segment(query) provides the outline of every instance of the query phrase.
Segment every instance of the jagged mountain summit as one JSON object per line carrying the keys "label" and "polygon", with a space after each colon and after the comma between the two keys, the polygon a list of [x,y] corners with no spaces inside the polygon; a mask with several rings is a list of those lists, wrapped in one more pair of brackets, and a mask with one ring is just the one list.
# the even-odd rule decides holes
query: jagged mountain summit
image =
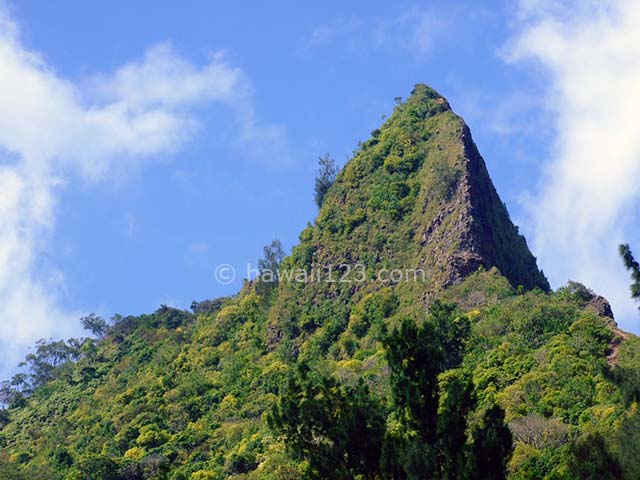
{"label": "jagged mountain summit", "polygon": [[[467,127],[441,95],[424,85],[417,85],[408,99],[394,107],[394,113],[360,145],[328,191],[315,221],[301,232],[299,243],[278,267],[283,273],[278,282],[248,281],[237,295],[194,304],[192,313],[163,306],[151,315],[116,317],[109,326],[92,317],[98,338],[40,343],[21,373],[0,388],[0,480],[160,479],[183,480],[237,479],[282,480],[313,477],[308,458],[292,451],[284,436],[266,421],[273,405],[289,402],[286,413],[317,399],[307,412],[325,419],[306,431],[299,415],[291,419],[315,451],[328,452],[337,444],[324,428],[347,410],[352,393],[367,406],[346,419],[372,418],[380,438],[396,437],[410,442],[417,432],[403,427],[409,410],[398,407],[397,389],[430,384],[438,432],[429,432],[441,448],[462,452],[433,462],[454,467],[478,451],[477,460],[496,436],[477,436],[478,432],[511,432],[514,448],[505,472],[491,478],[527,479],[640,478],[640,339],[617,328],[607,301],[576,282],[553,292],[499,197]],[[386,335],[407,324],[436,332],[420,345],[431,348],[443,369],[395,385]],[[329,475],[321,478],[423,478],[397,461],[395,475],[388,475],[357,445],[338,454],[342,476]],[[308,380],[321,382],[291,400],[291,384],[304,369]],[[400,351],[410,343],[409,335],[395,338]],[[375,465],[360,476],[362,457]],[[394,364],[413,363],[413,350]],[[331,430],[350,446],[352,436]],[[458,478],[475,478],[476,470],[468,470]],[[392,279],[390,271],[413,273]],[[420,448],[409,451],[415,458],[427,451]],[[334,410],[328,397],[341,399]],[[361,435],[367,445],[381,445]]]}
{"label": "jagged mountain summit", "polygon": [[[433,290],[459,282],[482,266],[487,270],[495,266],[515,287],[549,289],[549,284],[538,268],[524,238],[510,220],[509,215],[491,180],[484,161],[473,142],[469,128],[460,117],[453,113],[446,99],[425,85],[419,83],[405,103],[399,105],[393,115],[361,147],[339,177],[317,222],[332,234],[363,229],[370,236],[399,229],[407,237],[397,242],[386,240],[384,247],[370,255],[404,257],[408,266],[427,268]],[[360,235],[355,235],[352,244],[361,241]]]}

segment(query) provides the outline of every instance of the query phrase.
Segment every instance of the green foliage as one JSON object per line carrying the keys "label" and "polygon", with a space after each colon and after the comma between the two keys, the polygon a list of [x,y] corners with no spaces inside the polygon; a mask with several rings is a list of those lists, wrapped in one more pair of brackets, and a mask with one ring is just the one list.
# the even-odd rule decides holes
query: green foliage
{"label": "green foliage", "polygon": [[315,182],[314,192],[316,205],[321,208],[327,193],[335,180],[338,173],[338,169],[334,159],[332,159],[328,153],[319,158],[319,165]]}
{"label": "green foliage", "polygon": [[[438,402],[438,374],[443,371],[443,351],[434,326],[431,322],[420,325],[409,319],[404,319],[399,328],[385,338],[386,354],[391,373],[391,385],[395,410],[399,411],[400,421],[409,429],[420,433],[416,441],[428,446],[435,445]],[[426,466],[426,471],[432,470]]]}
{"label": "green foliage", "polygon": [[476,403],[470,376],[461,370],[449,369],[446,353],[451,346],[451,358],[455,358],[463,351],[457,338],[452,340],[451,333],[459,327],[456,308],[436,301],[430,310],[430,321],[419,325],[408,318],[401,322],[399,328],[384,337],[388,362],[391,372],[390,381],[393,403],[385,425],[385,410],[377,396],[372,395],[361,378],[355,388],[342,385],[330,377],[310,378],[310,368],[305,364],[301,364],[297,375],[291,378],[288,389],[267,417],[267,424],[282,436],[294,458],[306,462],[308,478],[423,478],[428,477],[448,479],[475,478],[475,472],[482,472],[482,478],[505,478],[506,463],[511,453],[511,435],[504,422],[504,412],[495,404],[485,411],[481,422],[475,424],[471,436],[473,443],[468,442],[468,422]]}
{"label": "green foliage", "polygon": [[623,260],[625,266],[631,273],[633,282],[630,287],[631,292],[631,296],[633,299],[640,300],[640,264],[635,259],[628,244],[621,244],[619,247],[619,252]]}
{"label": "green foliage", "polygon": [[[469,415],[474,411],[476,398],[469,376],[461,370],[449,370],[439,376],[439,399],[437,425],[437,439],[436,446],[439,471],[433,474],[445,479],[457,479],[471,476],[470,465],[472,461],[470,447],[467,440],[468,421]],[[500,460],[504,463],[508,458],[508,450]]]}
{"label": "green foliage", "polygon": [[385,340],[388,361],[391,372],[391,385],[396,426],[389,434],[386,463],[394,477],[422,478],[426,475],[435,478],[505,478],[507,462],[511,454],[512,444],[511,434],[504,423],[504,412],[498,405],[492,405],[485,411],[482,421],[475,424],[471,432],[472,443],[468,442],[467,432],[469,419],[476,406],[476,398],[469,376],[462,370],[450,370],[461,361],[468,327],[460,321],[453,306],[435,302],[431,307],[428,321],[420,325],[406,319]]}
{"label": "green foliage", "polygon": [[99,339],[103,339],[108,331],[108,325],[106,321],[93,313],[89,315],[81,318],[81,322],[84,329],[89,331],[95,336]]}
{"label": "green foliage", "polygon": [[[60,480],[98,478],[177,480],[233,478],[278,480],[314,476],[354,478],[481,478],[560,479],[599,477],[640,479],[638,403],[640,399],[640,339],[620,331],[588,306],[593,293],[577,283],[549,294],[547,283],[494,191],[464,122],[451,111],[445,99],[424,85],[417,85],[411,97],[395,107],[394,114],[362,144],[334,181],[330,169],[318,219],[301,233],[300,242],[286,259],[279,244],[269,245],[261,270],[274,266],[307,271],[332,265],[344,281],[324,282],[247,282],[236,296],[193,303],[192,313],[164,306],[149,315],[114,317],[107,328],[93,316],[86,324],[96,338],[40,341],[17,374],[0,387],[0,478]],[[464,256],[465,204],[460,185],[480,191],[474,226],[486,226],[480,247],[491,248],[497,268],[486,270]],[[382,281],[376,277],[381,269],[425,268],[428,276],[407,282]],[[348,266],[363,265],[365,281],[354,282]]]}
{"label": "green foliage", "polygon": [[72,478],[91,480],[119,480],[119,468],[115,461],[108,457],[101,455],[89,455],[80,459],[76,468],[76,475],[72,474]]}
{"label": "green foliage", "polygon": [[435,190],[439,196],[445,200],[445,201],[450,200],[454,193],[458,183],[460,175],[458,171],[453,168],[448,164],[444,162],[434,163],[433,170],[433,181]]}
{"label": "green foliage", "polygon": [[597,434],[589,434],[584,437],[577,440],[572,448],[572,454],[569,458],[568,464],[569,470],[574,478],[578,478],[586,480],[613,480],[621,477],[622,473],[620,466],[611,454],[604,440],[601,435]]}
{"label": "green foliage", "polygon": [[263,250],[264,254],[263,258],[258,260],[258,264],[259,276],[256,281],[258,293],[264,296],[268,296],[279,281],[280,271],[281,266],[286,256],[284,249],[280,240],[274,239],[270,245],[266,245]]}
{"label": "green foliage", "polygon": [[512,452],[512,436],[510,431],[504,423],[504,411],[498,405],[491,405],[483,414],[481,422],[472,429],[473,444],[471,457],[472,461],[469,470],[474,478],[481,478],[489,480],[499,480],[507,477],[507,462]]}
{"label": "green foliage", "polygon": [[[640,437],[640,423],[634,413],[640,382],[640,345],[634,336],[619,343],[617,367],[607,368],[603,355],[614,336],[605,322],[564,290],[552,295],[537,291],[517,295],[490,272],[479,272],[451,291],[470,309],[465,313],[446,302],[433,299],[427,315],[412,307],[412,291],[399,284],[322,302],[307,310],[305,322],[315,326],[299,338],[298,354],[309,363],[305,373],[290,374],[298,371],[296,358],[268,350],[267,327],[282,284],[266,299],[249,283],[237,297],[218,302],[213,314],[193,315],[165,307],[148,316],[119,318],[102,341],[66,342],[36,349],[28,364],[40,369],[44,361],[50,380],[27,393],[5,411],[5,426],[0,432],[0,457],[14,477],[39,478],[32,473],[50,469],[47,478],[91,478],[92,472],[124,478],[157,478],[143,472],[156,471],[173,478],[243,476],[247,478],[300,478],[304,473],[326,478],[326,469],[337,465],[345,478],[419,477],[426,468],[436,478],[474,478],[472,472],[485,472],[486,478],[503,478],[510,449],[504,422],[514,423],[515,449],[509,468],[511,478],[573,478],[572,469],[582,468],[580,475],[612,467],[624,478],[635,478],[638,468],[628,438]],[[577,442],[593,432],[605,436],[604,446],[590,458]],[[278,406],[270,426],[289,429],[283,444],[260,418],[275,402]],[[527,426],[528,436],[516,429],[528,418],[540,418]],[[334,349],[341,350],[350,338],[350,352],[334,355]],[[71,359],[61,352],[75,349]]]}
{"label": "green foliage", "polygon": [[287,446],[295,458],[307,460],[308,466],[307,476],[311,478],[326,479],[377,478],[384,434],[384,417],[381,406],[375,397],[371,396],[367,387],[361,380],[356,387],[341,386],[332,378],[309,379],[309,367],[303,364],[299,367],[297,377],[292,378],[287,391],[267,418],[269,426],[283,435]]}

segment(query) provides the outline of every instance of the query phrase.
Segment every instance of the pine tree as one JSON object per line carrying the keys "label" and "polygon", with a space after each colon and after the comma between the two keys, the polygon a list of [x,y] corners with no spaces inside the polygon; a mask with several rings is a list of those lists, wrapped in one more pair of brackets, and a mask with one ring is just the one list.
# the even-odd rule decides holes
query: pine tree
{"label": "pine tree", "polygon": [[500,406],[492,405],[486,409],[481,422],[472,431],[473,444],[470,462],[469,478],[480,478],[486,480],[504,480],[507,476],[507,463],[513,450],[513,442],[511,432],[504,422],[505,413]]}
{"label": "pine tree", "polygon": [[362,381],[355,387],[340,385],[335,379],[326,377],[315,380],[310,377],[310,368],[305,364],[301,364],[296,375],[290,379],[287,391],[267,416],[268,425],[284,437],[286,446],[294,458],[308,460],[308,478],[345,480],[354,478],[375,479],[377,475],[385,427],[385,419],[381,405]]}
{"label": "pine tree", "polygon": [[417,325],[415,321],[405,319],[400,326],[384,339],[387,359],[391,373],[390,379],[395,419],[400,427],[389,435],[385,449],[385,467],[396,478],[403,469],[406,478],[421,478],[427,472],[434,472],[436,468],[436,451],[438,408],[438,375],[443,369],[443,352],[437,337],[435,326],[431,323]]}
{"label": "pine tree", "polygon": [[640,301],[640,264],[635,259],[628,244],[619,245],[619,252],[623,260],[625,267],[630,271],[633,282],[630,287],[631,291],[631,297],[636,300]]}

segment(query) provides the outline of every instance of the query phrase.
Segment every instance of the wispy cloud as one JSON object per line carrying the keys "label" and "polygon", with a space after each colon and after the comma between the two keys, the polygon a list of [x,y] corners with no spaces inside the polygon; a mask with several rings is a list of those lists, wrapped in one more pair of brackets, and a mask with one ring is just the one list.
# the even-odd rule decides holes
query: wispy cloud
{"label": "wispy cloud", "polygon": [[398,16],[387,19],[381,19],[377,21],[377,25],[373,32],[374,41],[380,46],[407,50],[417,55],[423,56],[429,53],[434,47],[439,36],[446,32],[446,25],[448,24],[447,15],[441,14],[436,16],[432,11],[414,8],[403,13]]}
{"label": "wispy cloud", "polygon": [[626,327],[638,326],[635,308],[629,299],[627,275],[617,257],[616,246],[620,241],[638,239],[638,231],[631,228],[640,194],[640,125],[636,119],[640,107],[640,3],[633,0],[612,0],[605,2],[522,0],[515,25],[517,32],[507,48],[509,59],[515,62],[526,62],[542,68],[550,82],[545,101],[552,114],[556,137],[552,156],[546,164],[539,191],[533,196],[530,207],[535,229],[533,243],[542,265],[556,286],[570,278],[584,282],[611,298],[618,317]]}
{"label": "wispy cloud", "polygon": [[[0,11],[0,171],[0,319],[0,346],[3,356],[0,372],[5,374],[20,353],[38,337],[65,336],[74,331],[78,314],[61,307],[59,299],[65,284],[61,274],[54,269],[42,270],[38,261],[55,227],[59,193],[70,179],[88,183],[109,179],[115,171],[128,171],[178,149],[199,129],[195,109],[203,104],[213,102],[225,105],[235,113],[237,135],[234,140],[239,146],[255,154],[273,149],[273,157],[285,156],[286,148],[283,129],[259,122],[253,106],[251,85],[242,71],[229,65],[221,54],[214,54],[206,64],[198,65],[183,58],[167,43],[151,47],[143,56],[108,74],[96,75],[86,82],[74,83],[60,76],[41,55],[24,48],[18,26],[5,11]],[[133,233],[134,222],[128,219],[128,233]]]}
{"label": "wispy cloud", "polygon": [[302,51],[307,51],[314,48],[330,44],[341,37],[352,34],[357,31],[362,26],[362,22],[358,19],[354,18],[345,19],[341,18],[330,24],[320,26],[314,29],[307,41],[303,43]]}
{"label": "wispy cloud", "polygon": [[430,53],[439,37],[446,32],[446,27],[448,23],[448,12],[437,14],[425,9],[414,8],[404,11],[398,15],[387,18],[362,19],[358,18],[340,18],[331,23],[315,28],[308,39],[303,41],[299,53],[308,54],[315,49],[338,43],[345,46],[351,51],[375,48],[402,49],[418,56],[424,56]]}

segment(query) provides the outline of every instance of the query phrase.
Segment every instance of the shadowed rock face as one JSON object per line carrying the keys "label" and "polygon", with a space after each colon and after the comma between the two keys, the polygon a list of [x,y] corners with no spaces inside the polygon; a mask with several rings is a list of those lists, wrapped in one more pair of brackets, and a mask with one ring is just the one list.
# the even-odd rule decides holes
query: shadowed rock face
{"label": "shadowed rock face", "polygon": [[[409,100],[426,101],[431,96],[437,96],[436,102],[447,106],[447,110],[438,114],[453,117],[452,121],[446,122],[449,128],[444,137],[442,128],[435,131],[436,147],[439,151],[448,151],[449,166],[453,169],[456,187],[453,193],[441,200],[440,209],[422,232],[420,243],[424,251],[422,257],[432,256],[432,263],[425,260],[425,264],[442,272],[436,282],[438,287],[445,287],[459,282],[481,267],[488,269],[495,267],[516,287],[521,285],[526,289],[540,288],[545,291],[549,290],[549,283],[537,266],[536,259],[529,250],[525,239],[511,221],[507,210],[500,198],[491,180],[484,161],[477,149],[467,125],[450,111],[447,102],[434,91],[419,85]],[[422,167],[429,168],[430,162],[428,157]],[[442,143],[437,142],[438,136],[442,136]],[[433,188],[433,184],[426,187]]]}
{"label": "shadowed rock face", "polygon": [[614,315],[610,304],[607,299],[599,295],[594,295],[592,299],[589,302],[589,307],[593,309],[599,316],[614,320]]}
{"label": "shadowed rock face", "polygon": [[[475,271],[481,266],[487,269],[495,267],[515,286],[522,285],[525,289],[540,288],[546,291],[550,288],[547,280],[537,266],[536,259],[529,250],[525,239],[511,221],[507,209],[497,193],[488,173],[485,163],[472,139],[471,132],[465,124],[459,139],[463,152],[461,176],[453,203],[457,204],[451,213],[458,215],[453,228],[445,235],[456,239],[458,247],[448,258],[440,259],[449,273],[444,286],[459,282]],[[429,243],[429,236],[425,235],[425,241]]]}

